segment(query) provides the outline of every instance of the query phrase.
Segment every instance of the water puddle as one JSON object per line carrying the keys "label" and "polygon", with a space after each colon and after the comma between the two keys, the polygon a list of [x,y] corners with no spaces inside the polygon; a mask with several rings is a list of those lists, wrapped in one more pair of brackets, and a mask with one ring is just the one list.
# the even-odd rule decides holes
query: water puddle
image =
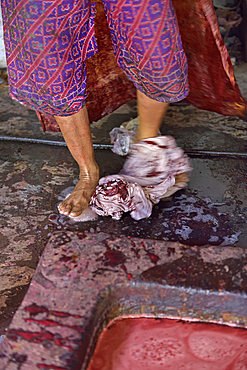
{"label": "water puddle", "polygon": [[[138,221],[133,220],[129,214],[124,214],[121,220],[112,220],[111,217],[99,217],[95,220],[88,220],[81,222],[76,218],[66,216],[55,213],[49,215],[49,221],[58,229],[70,230],[72,231],[77,230],[85,232],[104,232],[116,235],[122,237],[127,236],[169,241],[175,241],[189,245],[196,245],[201,246],[210,245],[227,246],[238,245],[244,231],[247,219],[246,209],[242,209],[235,203],[231,201],[220,202],[213,200],[209,197],[199,197],[193,190],[187,189],[177,193],[169,199],[162,201],[153,208],[153,213],[149,218]],[[72,191],[74,187],[69,187],[62,192],[58,198],[59,201],[65,199]]]}

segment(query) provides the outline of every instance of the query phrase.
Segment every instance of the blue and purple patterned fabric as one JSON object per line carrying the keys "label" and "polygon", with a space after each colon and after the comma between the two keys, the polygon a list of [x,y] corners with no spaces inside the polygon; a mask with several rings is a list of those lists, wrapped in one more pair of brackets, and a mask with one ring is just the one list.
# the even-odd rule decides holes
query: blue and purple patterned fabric
{"label": "blue and purple patterned fabric", "polygon": [[[95,5],[86,0],[1,0],[4,23],[4,29],[9,78],[10,92],[11,97],[32,109],[53,115],[60,115],[64,116],[76,113],[84,106],[86,99],[86,84],[87,80],[85,60],[97,53],[97,45],[94,32],[94,25]],[[137,88],[153,99],[166,102],[174,102],[184,99],[188,94],[187,60],[183,50],[176,17],[171,0],[104,0],[103,2],[112,39],[115,56],[118,64]]]}

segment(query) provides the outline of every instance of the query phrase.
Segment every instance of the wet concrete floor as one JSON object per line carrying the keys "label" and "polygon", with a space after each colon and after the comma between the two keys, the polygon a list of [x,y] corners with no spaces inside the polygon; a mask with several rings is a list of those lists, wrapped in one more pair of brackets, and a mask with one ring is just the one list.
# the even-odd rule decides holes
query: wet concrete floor
{"label": "wet concrete floor", "polygon": [[[85,231],[93,233],[102,231],[119,236],[129,236],[169,241],[177,241],[188,245],[207,246],[212,245],[246,247],[247,233],[246,221],[247,215],[246,183],[247,177],[247,160],[243,159],[204,157],[195,157],[191,159],[194,170],[188,187],[154,207],[152,216],[148,219],[135,221],[127,214],[119,221],[101,217],[94,221],[82,223],[76,223],[68,217],[60,216],[57,211],[57,204],[75,185],[79,169],[66,148],[34,144],[0,141],[0,177],[1,181],[0,194],[1,209],[0,218],[0,334],[3,334],[22,299],[33,275],[41,254],[51,234],[56,230],[72,230]],[[210,112],[200,111],[188,104],[170,106],[161,129],[161,133],[174,136],[179,146],[186,150],[205,150],[239,152],[246,153],[247,145],[247,123],[240,119],[232,117],[226,117]],[[0,135],[58,140],[62,141],[61,133],[43,133],[35,113],[9,99],[7,84],[0,85]],[[122,107],[114,113],[98,122],[92,124],[92,135],[95,143],[110,143],[109,130],[136,116],[136,105],[134,101]],[[121,169],[124,159],[108,150],[95,150],[96,158],[101,170],[101,176],[116,173]],[[244,97],[247,98],[247,64],[236,67],[236,75]]]}

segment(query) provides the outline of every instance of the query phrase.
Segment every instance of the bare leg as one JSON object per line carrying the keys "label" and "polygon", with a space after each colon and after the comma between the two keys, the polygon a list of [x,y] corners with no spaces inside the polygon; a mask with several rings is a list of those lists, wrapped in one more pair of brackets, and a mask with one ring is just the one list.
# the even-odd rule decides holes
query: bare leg
{"label": "bare leg", "polygon": [[[154,100],[148,97],[138,90],[137,91],[137,100],[138,112],[140,119],[137,135],[137,141],[147,138],[156,137],[158,133],[160,127],[164,116],[168,108],[169,103],[165,103]],[[190,181],[187,173],[182,173],[176,176],[176,183],[186,182]]]}
{"label": "bare leg", "polygon": [[137,102],[138,112],[140,119],[137,135],[137,141],[147,138],[152,137],[157,137],[158,133],[161,123],[169,105],[169,103],[160,102],[152,99],[148,97],[137,89]]}
{"label": "bare leg", "polygon": [[60,213],[74,217],[80,215],[83,210],[87,207],[91,197],[98,183],[99,177],[99,168],[95,161],[94,153],[92,143],[90,127],[86,106],[85,106],[79,112],[73,115],[65,117],[57,116],[55,117],[58,124],[69,149],[72,155],[78,164],[80,170],[79,181],[71,195],[65,200],[59,204],[58,208]]}

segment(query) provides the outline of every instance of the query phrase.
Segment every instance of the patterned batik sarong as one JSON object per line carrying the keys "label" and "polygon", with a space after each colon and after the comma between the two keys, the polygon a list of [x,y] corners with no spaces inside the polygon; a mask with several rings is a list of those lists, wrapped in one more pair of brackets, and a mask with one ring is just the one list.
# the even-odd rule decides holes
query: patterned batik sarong
{"label": "patterned batik sarong", "polygon": [[[4,23],[5,42],[9,76],[10,96],[32,109],[53,115],[70,115],[79,111],[85,103],[86,97],[86,67],[85,60],[97,53],[97,47],[94,31],[94,22],[95,6],[88,0],[1,0]],[[111,34],[115,56],[118,64],[137,88],[153,99],[165,102],[176,102],[186,97],[188,93],[187,63],[185,54],[183,50],[176,17],[171,0],[103,0],[104,6]]]}

